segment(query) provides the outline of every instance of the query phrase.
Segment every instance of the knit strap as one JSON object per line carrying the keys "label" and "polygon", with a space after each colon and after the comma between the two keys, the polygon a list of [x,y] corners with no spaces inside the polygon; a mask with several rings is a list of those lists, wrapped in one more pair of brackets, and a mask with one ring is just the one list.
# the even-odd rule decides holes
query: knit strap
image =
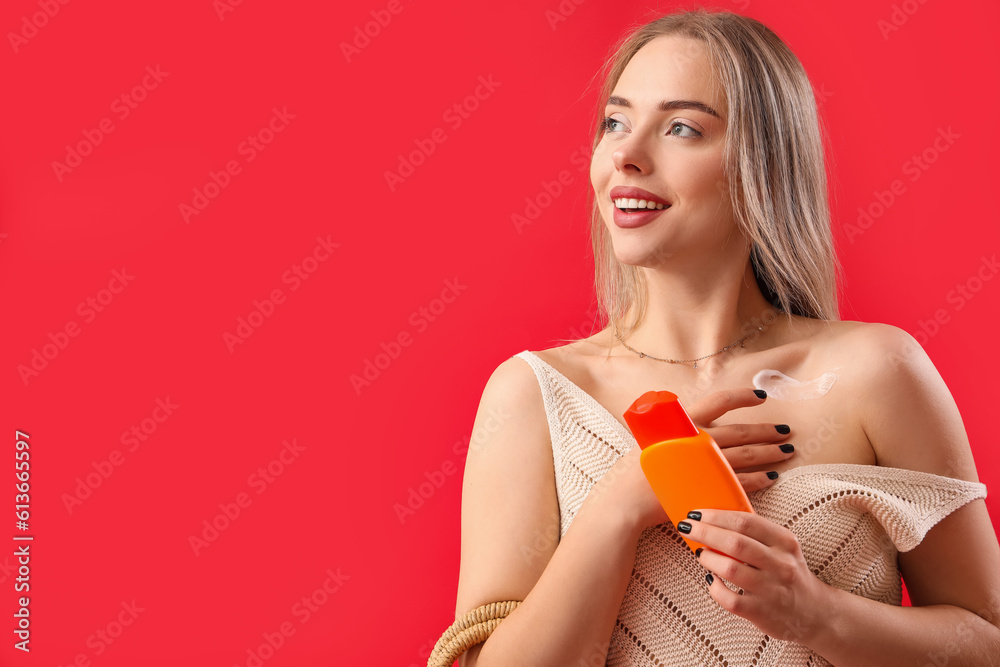
{"label": "knit strap", "polygon": [[805,508],[830,502],[870,514],[877,520],[897,549],[902,552],[910,551],[918,545],[930,529],[957,509],[973,501],[987,497],[986,484],[924,472],[883,466],[848,464],[815,464],[793,469],[782,474],[780,482],[751,494],[751,499],[760,501],[754,506],[766,515],[782,524],[792,519],[783,515],[794,507],[802,514]]}
{"label": "knit strap", "polygon": [[548,365],[539,357],[527,349],[512,356],[521,359],[530,365],[536,377],[542,396],[544,409],[546,414],[551,442],[556,444],[562,440],[564,431],[562,420],[563,408],[558,386],[552,381],[547,370]]}
{"label": "knit strap", "polygon": [[509,615],[522,602],[510,600],[485,604],[472,610],[456,621],[445,631],[436,643],[428,661],[428,667],[451,667],[460,655],[473,646],[486,640],[503,619]]}

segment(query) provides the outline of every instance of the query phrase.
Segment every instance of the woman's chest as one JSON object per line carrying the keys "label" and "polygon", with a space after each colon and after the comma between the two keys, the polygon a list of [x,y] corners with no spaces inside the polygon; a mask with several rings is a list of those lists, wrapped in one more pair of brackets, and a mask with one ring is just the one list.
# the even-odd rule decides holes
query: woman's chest
{"label": "woman's chest", "polygon": [[603,373],[602,382],[587,382],[587,392],[627,429],[623,415],[635,399],[648,390],[667,390],[677,394],[682,404],[689,409],[710,398],[715,391],[746,387],[759,386],[768,390],[768,399],[757,405],[730,410],[712,422],[709,431],[716,426],[759,423],[770,436],[774,425],[788,425],[789,433],[781,434],[774,430],[775,439],[753,444],[794,444],[795,454],[786,461],[741,469],[741,471],[774,470],[779,472],[805,465],[832,463],[877,465],[876,455],[863,429],[862,418],[866,399],[862,388],[855,386],[848,367],[818,368],[814,366],[784,364],[784,372],[767,366],[782,366],[781,363],[749,365],[712,377],[707,374],[694,378],[639,378],[611,373]]}
{"label": "woman's chest", "polygon": [[785,400],[769,397],[759,406],[731,411],[712,424],[723,425],[741,423],[786,424],[790,431],[775,444],[792,443],[795,448],[794,456],[782,462],[747,468],[742,471],[774,470],[780,473],[799,466],[830,463],[870,465],[877,465],[875,453],[863,429],[859,411],[853,407],[850,397],[835,396],[831,394],[811,400]]}

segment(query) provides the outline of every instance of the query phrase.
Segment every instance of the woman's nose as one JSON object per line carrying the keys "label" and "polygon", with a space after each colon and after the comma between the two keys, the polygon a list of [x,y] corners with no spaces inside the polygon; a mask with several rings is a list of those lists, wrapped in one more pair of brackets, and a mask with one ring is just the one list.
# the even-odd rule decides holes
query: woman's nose
{"label": "woman's nose", "polygon": [[619,171],[625,171],[632,170],[641,173],[647,173],[651,170],[652,164],[647,149],[644,145],[642,138],[635,134],[631,134],[617,145],[612,155],[615,168]]}

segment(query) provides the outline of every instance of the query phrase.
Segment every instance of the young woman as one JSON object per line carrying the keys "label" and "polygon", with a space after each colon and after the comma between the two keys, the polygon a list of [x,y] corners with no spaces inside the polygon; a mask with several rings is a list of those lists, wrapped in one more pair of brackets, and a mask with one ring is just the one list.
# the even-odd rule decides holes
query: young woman
{"label": "young woman", "polygon": [[[591,337],[537,352],[523,351],[499,365],[484,389],[465,469],[457,617],[488,602],[521,601],[485,640],[461,656],[463,667],[615,665],[995,665],[1000,653],[1000,553],[959,411],[939,374],[914,338],[890,325],[839,321],[822,145],[813,92],[800,62],[774,33],[757,21],[730,13],[696,11],[668,15],[636,30],[620,43],[607,69],[591,166],[596,289],[607,327]],[[688,516],[667,517],[640,469],[638,448],[622,417],[631,402],[650,389],[672,391],[723,449],[754,505],[755,514],[691,507]],[[679,531],[710,548],[695,554],[684,544]],[[901,573],[913,606],[901,607]]]}

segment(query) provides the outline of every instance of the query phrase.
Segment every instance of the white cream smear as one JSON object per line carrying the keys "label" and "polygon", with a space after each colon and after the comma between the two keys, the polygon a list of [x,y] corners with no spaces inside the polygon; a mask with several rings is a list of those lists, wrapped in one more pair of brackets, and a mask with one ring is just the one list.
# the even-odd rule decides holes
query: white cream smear
{"label": "white cream smear", "polygon": [[799,381],[776,370],[770,369],[763,369],[752,378],[752,383],[755,388],[765,390],[768,396],[781,400],[803,400],[819,398],[828,392],[838,377],[835,373],[829,371],[810,381]]}

